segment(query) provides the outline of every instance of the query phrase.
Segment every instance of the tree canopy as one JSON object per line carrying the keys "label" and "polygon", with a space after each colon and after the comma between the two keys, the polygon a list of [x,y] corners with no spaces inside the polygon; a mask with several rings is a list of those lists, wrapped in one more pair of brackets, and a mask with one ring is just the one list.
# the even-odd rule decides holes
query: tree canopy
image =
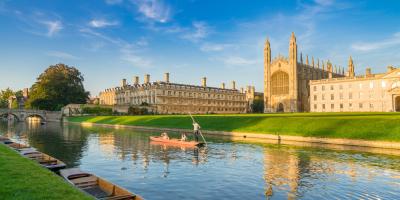
{"label": "tree canopy", "polygon": [[8,88],[4,90],[1,90],[0,93],[0,108],[8,108],[8,101],[9,97],[14,95],[15,94],[13,90],[9,88]]}
{"label": "tree canopy", "polygon": [[82,74],[74,67],[70,67],[67,65],[60,63],[61,64],[52,65],[47,68],[43,73],[39,75],[36,82],[32,86],[30,90],[29,100],[26,105],[28,108],[32,108],[44,110],[60,110],[64,106],[71,103],[75,103],[79,104],[86,103],[90,92],[85,91],[83,84],[84,79]]}

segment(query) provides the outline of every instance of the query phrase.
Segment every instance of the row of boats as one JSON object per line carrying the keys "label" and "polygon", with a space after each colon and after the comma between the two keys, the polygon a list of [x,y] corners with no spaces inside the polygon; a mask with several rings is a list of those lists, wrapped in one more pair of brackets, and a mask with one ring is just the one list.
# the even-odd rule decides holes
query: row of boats
{"label": "row of boats", "polygon": [[142,200],[143,198],[127,190],[104,179],[93,174],[81,171],[79,168],[75,168],[65,169],[67,165],[63,162],[53,157],[42,152],[38,151],[34,148],[27,145],[22,144],[11,141],[8,137],[0,136],[0,142],[12,149],[16,151],[21,155],[25,157],[35,161],[42,166],[54,172],[58,172],[66,181],[73,185],[77,188],[93,197],[97,199],[106,200]]}

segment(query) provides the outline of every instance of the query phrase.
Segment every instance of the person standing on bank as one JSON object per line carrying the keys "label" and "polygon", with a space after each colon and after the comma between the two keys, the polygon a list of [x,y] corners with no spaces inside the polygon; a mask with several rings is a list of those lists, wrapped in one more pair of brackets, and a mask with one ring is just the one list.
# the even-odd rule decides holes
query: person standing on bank
{"label": "person standing on bank", "polygon": [[199,138],[200,130],[201,127],[200,126],[197,122],[193,122],[193,126],[194,132],[195,141],[198,142]]}

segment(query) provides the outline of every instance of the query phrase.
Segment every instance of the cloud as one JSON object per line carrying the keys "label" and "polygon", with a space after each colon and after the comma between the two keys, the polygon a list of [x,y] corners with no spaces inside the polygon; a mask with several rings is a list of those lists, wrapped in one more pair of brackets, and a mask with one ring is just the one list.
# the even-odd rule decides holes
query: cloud
{"label": "cloud", "polygon": [[153,22],[165,23],[169,21],[171,17],[171,7],[160,0],[133,0],[134,4],[136,4],[138,9],[138,12],[141,14],[148,20],[155,21]]}
{"label": "cloud", "polygon": [[128,47],[129,48],[123,48],[119,51],[121,51],[121,60],[125,61],[131,64],[135,67],[139,67],[144,68],[150,67],[152,62],[149,60],[142,57],[138,55],[137,54],[133,49]]}
{"label": "cloud", "polygon": [[194,26],[181,37],[183,38],[193,42],[196,42],[207,37],[210,33],[211,32],[211,28],[208,26],[206,22],[198,21],[196,21],[192,23],[192,26]]}
{"label": "cloud", "polygon": [[106,3],[111,5],[120,4],[124,1],[122,0],[105,0]]}
{"label": "cloud", "polygon": [[215,52],[222,51],[228,48],[234,47],[234,45],[230,44],[220,44],[210,43],[206,43],[204,44],[200,47],[200,49],[201,51],[206,52]]}
{"label": "cloud", "polygon": [[395,46],[400,44],[400,32],[396,32],[392,37],[385,39],[381,41],[373,42],[367,42],[355,43],[351,45],[351,48],[358,51],[370,51],[387,48]]}
{"label": "cloud", "polygon": [[50,52],[46,52],[46,55],[53,57],[64,59],[79,59],[79,58],[68,53],[60,51],[48,51]]}
{"label": "cloud", "polygon": [[57,33],[62,29],[63,29],[63,27],[61,21],[57,20],[53,21],[41,21],[38,23],[44,24],[47,28],[47,36],[50,37],[51,37]]}
{"label": "cloud", "polygon": [[117,21],[109,21],[102,19],[94,19],[89,22],[89,24],[90,26],[96,28],[101,28],[109,26],[114,26],[119,25],[119,22]]}
{"label": "cloud", "polygon": [[226,65],[252,65],[258,63],[258,60],[252,60],[237,56],[229,56],[219,59]]}

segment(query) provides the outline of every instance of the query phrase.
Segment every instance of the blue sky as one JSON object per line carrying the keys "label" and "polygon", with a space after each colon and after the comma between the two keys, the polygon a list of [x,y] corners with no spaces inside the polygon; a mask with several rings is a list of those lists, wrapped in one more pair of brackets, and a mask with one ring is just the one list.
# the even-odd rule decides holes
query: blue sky
{"label": "blue sky", "polygon": [[29,0],[0,0],[0,88],[10,87],[16,89],[30,87],[41,72],[50,65],[61,62],[78,68],[84,75],[86,88],[93,95],[106,88],[119,85],[121,79],[126,78],[131,83],[133,75],[139,75],[142,82],[144,74],[149,73],[152,81],[161,80],[164,72],[170,72],[172,82],[199,84],[202,76],[208,77],[208,85],[219,86],[223,82],[228,84],[235,79],[240,88],[248,85],[256,85],[256,90],[261,91],[263,87],[263,46],[266,38],[270,38],[273,57],[282,54],[287,57],[289,38],[292,31],[296,33],[299,51],[324,61],[329,60],[334,64],[347,67],[348,57],[352,55],[356,68],[356,73],[362,74],[367,66],[372,68],[374,72],[384,72],[387,65],[399,66],[400,58],[400,1],[368,1],[310,0],[281,1],[253,0],[172,0],[70,0],[66,1],[50,0],[35,1]]}

